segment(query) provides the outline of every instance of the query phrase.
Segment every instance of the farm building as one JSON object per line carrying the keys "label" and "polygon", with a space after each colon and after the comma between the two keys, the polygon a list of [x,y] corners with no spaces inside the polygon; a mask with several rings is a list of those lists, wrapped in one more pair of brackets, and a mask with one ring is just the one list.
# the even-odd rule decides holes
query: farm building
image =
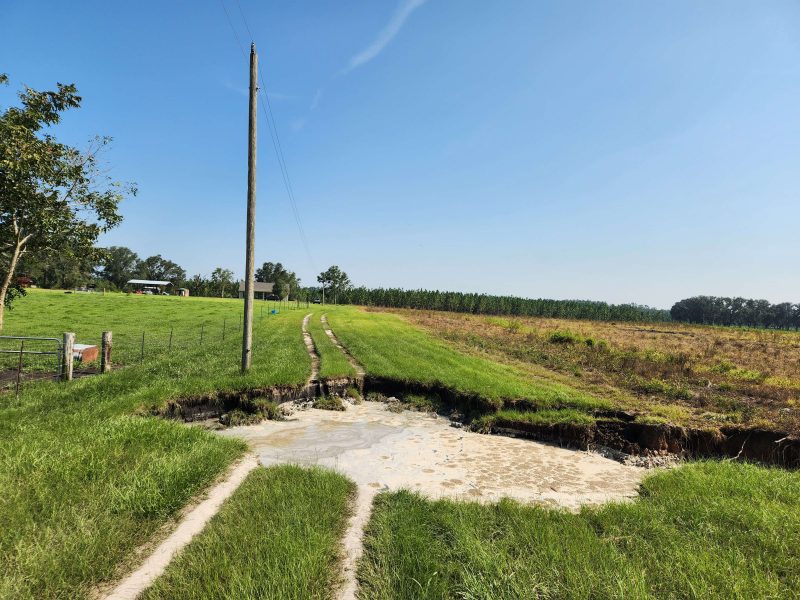
{"label": "farm building", "polygon": [[127,282],[125,287],[131,291],[138,294],[155,295],[164,295],[168,293],[164,290],[168,287],[172,285],[172,283],[168,281],[147,280],[139,279],[132,279]]}
{"label": "farm building", "polygon": [[[254,284],[254,298],[258,300],[275,300],[280,299],[274,293],[274,283],[270,282],[260,282],[256,281]],[[244,280],[240,280],[239,285],[239,298],[243,300],[245,292],[245,284]]]}

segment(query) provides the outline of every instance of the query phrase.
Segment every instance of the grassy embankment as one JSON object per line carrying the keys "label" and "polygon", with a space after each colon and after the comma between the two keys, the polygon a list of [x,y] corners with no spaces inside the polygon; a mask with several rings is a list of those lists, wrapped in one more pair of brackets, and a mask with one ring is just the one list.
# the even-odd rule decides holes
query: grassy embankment
{"label": "grassy embankment", "polygon": [[724,599],[789,598],[800,594],[800,473],[743,464],[707,462],[689,465],[646,478],[641,497],[633,502],[582,510],[579,515],[504,501],[496,505],[426,500],[408,491],[378,495],[365,540],[365,554],[358,572],[363,597],[372,599],[469,598],[548,598],[571,599],[606,598],[715,598]]}
{"label": "grassy embankment", "polygon": [[612,400],[616,404],[640,413],[639,420],[674,424],[710,429],[725,425],[740,425],[798,432],[800,425],[800,333],[790,332],[676,324],[612,323],[568,320],[485,317],[425,311],[402,311],[404,317],[466,352],[485,356],[539,372],[544,368],[556,373],[569,385]]}
{"label": "grassy embankment", "polygon": [[451,345],[410,324],[396,315],[340,306],[328,315],[329,322],[338,338],[364,367],[369,375],[401,382],[417,382],[442,386],[468,396],[477,396],[483,400],[482,411],[504,410],[506,415],[527,415],[530,410],[544,411],[554,422],[567,421],[592,422],[591,410],[611,407],[610,402],[545,377],[532,377],[516,368],[481,357],[460,352]]}
{"label": "grassy embankment", "polygon": [[[256,321],[253,369],[246,377],[239,374],[240,337],[228,335],[226,341],[165,352],[147,353],[143,362],[102,376],[87,377],[65,384],[43,382],[26,384],[18,400],[10,393],[0,394],[0,491],[0,597],[26,598],[85,597],[96,582],[114,577],[119,565],[130,558],[132,552],[244,451],[244,444],[177,423],[144,415],[154,406],[163,405],[167,400],[272,385],[303,385],[311,369],[301,334],[302,311],[290,311]],[[186,325],[213,315],[236,314],[238,301],[211,299],[73,295],[69,296],[34,291],[9,314],[5,334],[32,333],[49,335],[70,329],[84,336],[110,328],[117,335],[134,335],[145,324],[162,329],[179,316]]]}
{"label": "grassy embankment", "polygon": [[291,466],[282,466],[255,470],[227,502],[199,536],[176,557],[167,570],[143,596],[144,600],[231,598],[275,598],[301,600],[330,598],[338,582],[339,541],[346,525],[349,497],[355,493],[354,484],[335,472]]}

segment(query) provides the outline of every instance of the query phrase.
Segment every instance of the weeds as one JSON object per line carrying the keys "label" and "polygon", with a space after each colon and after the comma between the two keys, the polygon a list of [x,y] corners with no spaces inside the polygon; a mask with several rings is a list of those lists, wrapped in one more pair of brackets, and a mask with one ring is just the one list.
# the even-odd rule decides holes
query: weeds
{"label": "weeds", "polygon": [[321,395],[316,398],[313,403],[313,408],[332,411],[345,411],[345,407],[340,397],[333,395]]}

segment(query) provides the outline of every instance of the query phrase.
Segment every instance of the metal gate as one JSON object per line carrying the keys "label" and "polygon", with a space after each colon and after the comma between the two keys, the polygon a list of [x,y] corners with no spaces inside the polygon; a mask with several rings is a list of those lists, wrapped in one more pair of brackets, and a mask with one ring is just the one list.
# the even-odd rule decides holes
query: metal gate
{"label": "metal gate", "polygon": [[[63,343],[61,339],[48,337],[8,336],[0,336],[0,388],[14,387],[19,391],[19,386],[22,381],[41,379],[51,379],[60,377],[63,350]],[[33,364],[24,362],[26,357],[37,357]]]}

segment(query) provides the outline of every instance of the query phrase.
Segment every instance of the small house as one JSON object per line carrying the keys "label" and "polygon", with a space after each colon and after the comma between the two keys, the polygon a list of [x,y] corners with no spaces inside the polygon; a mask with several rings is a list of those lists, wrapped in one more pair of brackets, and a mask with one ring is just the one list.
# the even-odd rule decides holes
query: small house
{"label": "small house", "polygon": [[[274,283],[270,282],[260,282],[256,281],[254,284],[254,298],[257,300],[279,300],[278,296],[274,292]],[[245,283],[242,279],[239,284],[239,298],[242,299],[245,297]]]}

